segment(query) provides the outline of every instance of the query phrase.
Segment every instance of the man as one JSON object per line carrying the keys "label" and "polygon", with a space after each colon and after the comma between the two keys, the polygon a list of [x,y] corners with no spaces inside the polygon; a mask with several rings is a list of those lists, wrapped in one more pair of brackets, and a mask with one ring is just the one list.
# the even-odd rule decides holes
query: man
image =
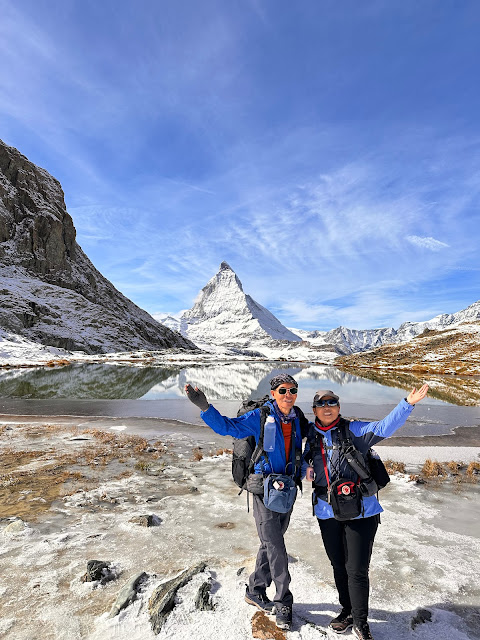
{"label": "man", "polygon": [[[267,456],[263,454],[254,469],[259,483],[251,482],[249,486],[258,485],[262,490],[253,494],[253,512],[260,541],[255,568],[249,579],[245,597],[246,602],[268,613],[275,613],[277,627],[284,629],[291,629],[293,597],[289,587],[291,579],[288,567],[288,561],[284,538],[290,519],[293,506],[287,513],[278,513],[267,508],[263,502],[263,476],[273,473],[293,475],[296,482],[300,483],[302,475],[301,461],[302,435],[306,435],[308,422],[299,408],[295,407],[298,386],[293,377],[286,373],[281,373],[270,380],[271,392],[271,399],[266,403],[275,421],[275,448]],[[188,384],[184,387],[188,397],[201,411],[201,416],[205,423],[220,435],[229,435],[235,438],[243,438],[253,435],[257,443],[260,436],[260,409],[256,409],[236,418],[229,418],[221,415],[207,400],[204,393]],[[266,590],[273,581],[276,589],[274,600],[270,601],[266,594]]]}
{"label": "man", "polygon": [[[319,525],[325,550],[332,565],[336,585],[342,610],[330,623],[329,627],[336,633],[343,633],[353,626],[353,632],[358,640],[374,640],[368,624],[369,586],[369,567],[374,540],[379,522],[379,514],[383,511],[375,494],[375,486],[371,491],[367,491],[359,476],[346,459],[340,431],[343,427],[358,452],[364,456],[372,445],[390,436],[403,425],[417,403],[427,395],[428,385],[424,384],[418,391],[414,388],[386,417],[379,421],[363,422],[358,420],[346,421],[340,414],[340,397],[331,390],[318,390],[313,399],[313,411],[316,423],[310,427],[305,454],[313,466],[307,469],[306,480],[312,480],[315,495],[314,508]],[[358,512],[341,519],[334,512],[332,505],[335,499],[335,489],[344,495],[355,496],[357,491],[360,499]]]}

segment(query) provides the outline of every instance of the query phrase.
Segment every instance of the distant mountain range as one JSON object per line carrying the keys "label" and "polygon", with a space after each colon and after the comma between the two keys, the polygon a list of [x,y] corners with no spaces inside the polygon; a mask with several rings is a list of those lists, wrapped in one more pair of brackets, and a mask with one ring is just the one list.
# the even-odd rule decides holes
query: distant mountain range
{"label": "distant mountain range", "polygon": [[66,209],[61,184],[47,172],[32,163],[18,151],[0,141],[0,335],[14,341],[16,335],[35,343],[92,353],[145,349],[154,350],[179,349],[192,351],[197,349],[190,341],[162,325],[124,296],[101,274],[97,271],[76,241],[76,233],[72,219]]}
{"label": "distant mountain range", "polygon": [[331,363],[336,357],[362,352],[390,344],[404,344],[426,331],[437,331],[458,326],[463,323],[480,320],[480,301],[474,303],[466,309],[453,314],[443,314],[425,322],[405,322],[398,329],[388,328],[357,330],[341,326],[329,331],[309,331],[285,327],[274,315],[244,292],[239,278],[226,262],[222,262],[217,273],[199,293],[193,307],[178,318],[167,316],[159,320],[167,326],[179,332],[203,349],[209,350],[222,349],[226,352],[258,353],[265,357],[293,359],[309,359]]}

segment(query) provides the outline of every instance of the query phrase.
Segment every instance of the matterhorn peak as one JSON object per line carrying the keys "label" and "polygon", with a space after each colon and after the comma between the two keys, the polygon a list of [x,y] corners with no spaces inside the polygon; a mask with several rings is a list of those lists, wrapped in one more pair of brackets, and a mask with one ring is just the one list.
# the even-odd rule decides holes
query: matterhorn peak
{"label": "matterhorn peak", "polygon": [[284,326],[275,316],[245,293],[238,277],[226,261],[222,261],[219,270],[208,282],[198,295],[192,308],[184,313],[181,319],[180,330],[183,335],[187,336],[198,345],[220,345],[259,350],[259,345],[278,340],[296,342],[302,340]]}

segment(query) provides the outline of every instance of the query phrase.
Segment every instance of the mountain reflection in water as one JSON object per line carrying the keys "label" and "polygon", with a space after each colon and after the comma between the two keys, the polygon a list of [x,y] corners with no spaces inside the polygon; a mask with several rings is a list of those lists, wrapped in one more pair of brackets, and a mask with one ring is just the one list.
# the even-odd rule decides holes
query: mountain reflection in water
{"label": "mountain reflection in water", "polygon": [[[128,399],[155,400],[184,398],[184,384],[188,382],[202,389],[209,400],[241,400],[261,397],[269,393],[271,378],[282,370],[295,377],[299,384],[298,403],[309,403],[318,388],[334,389],[340,395],[343,403],[381,404],[396,403],[405,391],[420,385],[425,381],[421,375],[372,372],[366,371],[346,372],[332,366],[299,364],[295,366],[287,363],[254,362],[232,362],[184,367],[172,365],[167,367],[111,365],[103,364],[76,364],[59,368],[9,369],[0,371],[0,397],[23,399]],[[434,404],[439,401],[459,405],[480,405],[480,383],[478,379],[447,376],[430,376],[426,380],[430,385],[429,402]]]}

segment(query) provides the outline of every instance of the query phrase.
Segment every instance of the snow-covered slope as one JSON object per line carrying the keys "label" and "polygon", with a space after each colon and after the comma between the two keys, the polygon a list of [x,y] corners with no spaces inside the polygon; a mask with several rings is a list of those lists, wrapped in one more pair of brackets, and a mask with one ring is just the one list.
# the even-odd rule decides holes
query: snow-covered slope
{"label": "snow-covered slope", "polygon": [[[366,369],[393,369],[417,374],[434,373],[445,374],[476,375],[480,374],[480,321],[467,322],[451,324],[444,329],[427,329],[410,341],[399,344],[384,345],[367,353],[355,354],[343,357],[338,360],[338,365],[349,370]],[[461,317],[464,312],[460,312],[451,316]]]}
{"label": "snow-covered slope", "polygon": [[57,180],[0,140],[0,328],[34,342],[70,350],[80,350],[91,353],[137,349],[150,349],[159,350],[169,348],[194,349],[194,345],[177,333],[170,331],[124,296],[96,270],[75,240],[76,234],[72,219],[66,210],[62,188]]}

